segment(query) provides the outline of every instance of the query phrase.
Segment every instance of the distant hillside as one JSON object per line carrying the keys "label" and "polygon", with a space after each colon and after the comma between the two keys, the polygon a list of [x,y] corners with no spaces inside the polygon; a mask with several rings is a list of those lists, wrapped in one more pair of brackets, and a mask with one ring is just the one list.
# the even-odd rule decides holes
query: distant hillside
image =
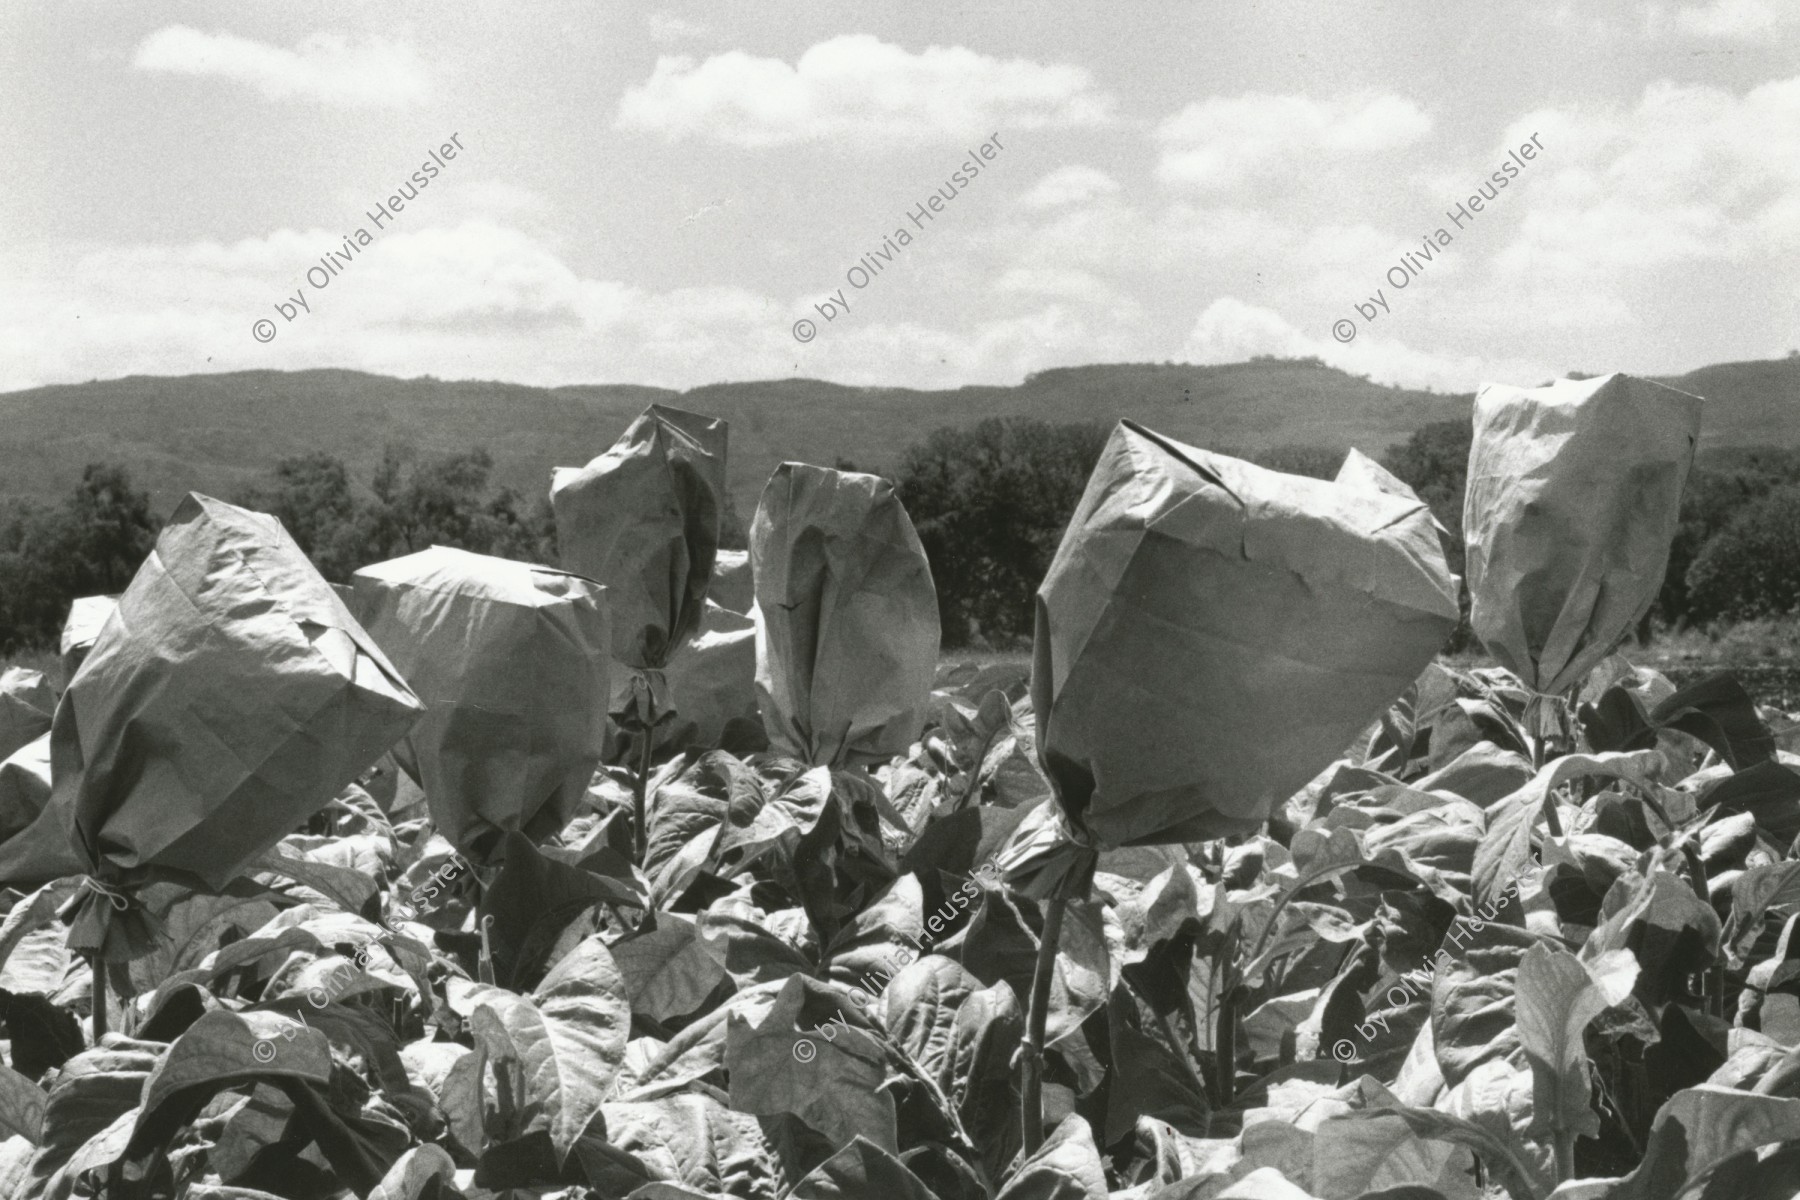
{"label": "distant hillside", "polygon": [[[772,468],[789,458],[831,464],[843,457],[866,469],[889,468],[907,446],[938,426],[968,424],[996,415],[1024,415],[1052,421],[1135,419],[1183,440],[1219,448],[1254,450],[1283,445],[1356,446],[1376,455],[1426,422],[1465,416],[1470,400],[1382,386],[1312,362],[1266,360],[1221,366],[1112,364],[1044,371],[1013,387],[969,387],[947,391],[849,387],[809,380],[717,384],[682,392],[630,385],[586,385],[547,389],[499,383],[405,380],[344,370],[264,371],[172,377],[142,376],[0,394],[0,495],[60,496],[89,461],[122,461],[165,511],[189,489],[229,496],[283,457],[317,449],[342,457],[363,482],[386,442],[401,442],[429,455],[485,446],[494,457],[499,480],[533,496],[547,488],[551,467],[583,463],[606,448],[644,405],[660,401],[723,417],[732,422],[730,484],[746,516]],[[1800,444],[1800,359],[1711,366],[1665,382],[1708,396],[1707,446]]]}

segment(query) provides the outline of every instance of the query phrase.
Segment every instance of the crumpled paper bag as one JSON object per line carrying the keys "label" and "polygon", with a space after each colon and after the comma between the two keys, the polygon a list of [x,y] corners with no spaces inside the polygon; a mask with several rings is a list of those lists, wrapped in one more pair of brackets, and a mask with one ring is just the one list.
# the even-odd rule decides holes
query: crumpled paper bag
{"label": "crumpled paper bag", "polygon": [[754,601],[752,578],[747,550],[721,550],[716,555],[713,573],[707,598],[730,612],[748,614]]}
{"label": "crumpled paper bag", "polygon": [[923,547],[891,484],[875,476],[786,462],[775,471],[763,493],[749,533],[757,630],[757,688],[772,749],[819,766],[866,764],[904,753],[918,736],[927,709],[940,642],[937,597]]}
{"label": "crumpled paper bag", "polygon": [[[39,819],[49,802],[51,789],[51,738],[47,732],[0,761],[0,861],[14,859],[42,865],[39,873],[48,879],[82,873],[84,867],[67,838],[65,829]],[[0,868],[0,878],[6,878],[6,872]]]}
{"label": "crumpled paper bag", "polygon": [[[656,753],[719,748],[730,730],[735,745],[763,743],[755,679],[756,671],[755,622],[748,616],[728,609],[708,599],[700,627],[685,640],[663,669],[668,704],[675,716],[655,726],[653,748]],[[612,710],[618,711],[629,703],[630,673],[621,671],[614,673]],[[631,747],[615,727],[608,739],[607,762],[627,762]]]}
{"label": "crumpled paper bag", "polygon": [[1377,487],[1356,463],[1332,483],[1278,473],[1173,441],[1127,421],[1114,428],[1038,594],[1032,686],[1039,755],[1075,834],[1101,846],[1183,842],[1250,830],[1333,760],[1410,684],[1452,632],[1457,618],[1456,590],[1426,506],[1395,480]]}
{"label": "crumpled paper bag", "polygon": [[659,668],[700,622],[717,551],[724,492],[728,428],[724,421],[654,404],[639,416],[608,451],[582,468],[556,468],[551,491],[562,567],[605,584],[611,616],[614,659],[633,669]]}
{"label": "crumpled paper bag", "polygon": [[1499,663],[1541,694],[1562,694],[1602,661],[1649,610],[1660,588],[1678,521],[1681,496],[1700,432],[1702,399],[1646,380],[1615,374],[1586,381],[1563,380],[1539,389],[1485,384],[1476,398],[1464,513],[1472,628]]}
{"label": "crumpled paper bag", "polygon": [[[126,883],[153,870],[184,873],[216,891],[339,793],[419,718],[420,703],[275,518],[191,493],[176,509],[57,707],[51,739],[54,787],[40,821],[59,825],[88,876]],[[33,840],[29,830],[0,847],[0,883],[30,886],[69,872],[17,849]]]}
{"label": "crumpled paper bag", "polygon": [[361,569],[353,576],[355,615],[425,704],[425,715],[394,748],[394,758],[423,791],[439,832],[463,854],[484,860],[510,829],[541,840],[566,825],[601,759],[606,727],[611,637],[604,589],[592,580],[561,571],[440,546]]}
{"label": "crumpled paper bag", "polygon": [[23,746],[37,739],[49,731],[57,697],[42,672],[22,667],[11,667],[0,673],[0,759],[4,759]]}
{"label": "crumpled paper bag", "polygon": [[60,636],[59,655],[62,664],[64,685],[72,679],[94,644],[107,620],[117,608],[119,597],[115,595],[98,595],[78,598],[73,601]]}

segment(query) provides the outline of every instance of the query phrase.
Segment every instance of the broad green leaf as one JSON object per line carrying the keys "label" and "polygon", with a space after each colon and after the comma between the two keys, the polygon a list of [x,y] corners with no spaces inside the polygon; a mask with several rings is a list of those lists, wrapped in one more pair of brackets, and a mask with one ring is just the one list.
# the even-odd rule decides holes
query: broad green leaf
{"label": "broad green leaf", "polygon": [[1652,750],[1629,753],[1574,754],[1559,758],[1542,768],[1529,782],[1488,809],[1488,826],[1474,857],[1473,881],[1477,903],[1497,902],[1500,893],[1522,874],[1530,862],[1531,834],[1556,788],[1579,778],[1597,777],[1626,779],[1648,789],[1650,772],[1654,770],[1658,759]]}
{"label": "broad green leaf", "polygon": [[507,1060],[518,1063],[529,1098],[543,1115],[559,1164],[564,1161],[609,1094],[622,1061],[630,1022],[630,1009],[623,981],[598,933],[587,938],[551,970],[529,998],[491,987],[480,989],[472,1019],[476,1041],[498,1070]]}
{"label": "broad green leaf", "polygon": [[1392,1112],[1387,1117],[1373,1116],[1351,1119],[1340,1117],[1323,1120],[1314,1133],[1312,1187],[1324,1200],[1350,1200],[1366,1192],[1407,1184],[1424,1185],[1439,1183],[1457,1150],[1454,1144],[1419,1137],[1402,1116]]}
{"label": "broad green leaf", "polygon": [[175,1041],[144,1085],[139,1116],[131,1136],[130,1152],[136,1154],[167,1143],[220,1090],[260,1079],[290,1079],[324,1085],[330,1081],[332,1056],[324,1034],[276,1013],[216,1010],[206,1013]]}
{"label": "broad green leaf", "polygon": [[1579,955],[1592,968],[1607,954],[1631,950],[1638,964],[1637,994],[1647,1005],[1658,1007],[1681,992],[1684,977],[1712,965],[1720,956],[1722,925],[1711,905],[1697,897],[1688,882],[1669,871],[1653,865],[1648,876],[1633,873],[1619,877],[1601,904],[1605,920],[1591,932]]}
{"label": "broad green leaf", "polygon": [[693,918],[671,913],[657,913],[649,927],[613,944],[610,952],[620,972],[633,1011],[660,1023],[693,1014],[727,976],[724,946],[702,938]]}
{"label": "broad green leaf", "polygon": [[608,1102],[603,1108],[607,1142],[641,1161],[653,1175],[710,1195],[727,1195],[748,1200],[775,1200],[779,1173],[756,1117],[730,1110],[708,1096],[684,1094],[649,1102]]}
{"label": "broad green leaf", "polygon": [[[1295,1184],[1274,1168],[1263,1167],[1248,1173],[1217,1193],[1216,1200],[1317,1200],[1313,1195]],[[1163,1193],[1153,1195],[1153,1200],[1163,1200]],[[1186,1193],[1198,1197],[1201,1193]]]}
{"label": "broad green leaf", "polygon": [[789,1194],[788,1200],[939,1200],[893,1153],[861,1136],[856,1136],[843,1148],[802,1179]]}
{"label": "broad green leaf", "polygon": [[[43,1150],[33,1167],[35,1177],[43,1180],[63,1166],[82,1146],[126,1114],[135,1112],[146,1082],[169,1046],[120,1038],[103,1047],[93,1047],[66,1062],[50,1088],[43,1123]],[[126,1125],[127,1137],[135,1122],[135,1115]]]}
{"label": "broad green leaf", "polygon": [[1614,997],[1604,993],[1581,960],[1564,950],[1541,944],[1533,946],[1523,956],[1517,975],[1515,1006],[1520,1042],[1534,1075],[1532,1134],[1571,1132],[1587,1137],[1598,1137],[1602,1125],[1592,1106],[1588,1062],[1583,1036],[1587,1025],[1607,1007],[1628,995],[1637,970],[1629,951],[1622,952],[1630,965],[1613,982],[1623,984]]}
{"label": "broad green leaf", "polygon": [[409,1150],[397,1160],[374,1190],[369,1193],[367,1200],[419,1200],[435,1182],[439,1196],[445,1194],[441,1189],[448,1188],[450,1194],[455,1194],[454,1183],[455,1163],[444,1149],[436,1144],[426,1143]]}
{"label": "broad green leaf", "polygon": [[21,1136],[35,1145],[41,1141],[47,1097],[44,1091],[29,1079],[10,1068],[0,1065],[0,1134]]}
{"label": "broad green leaf", "polygon": [[847,1002],[828,987],[801,975],[789,978],[762,1022],[755,1026],[735,1015],[730,1018],[725,1057],[733,1109],[760,1115],[791,1114],[839,1145],[860,1134],[890,1153],[898,1152],[894,1100],[884,1085],[888,1078],[886,1051],[871,1031],[845,1021]]}
{"label": "broad green leaf", "polygon": [[1655,1116],[1643,1159],[1629,1175],[1615,1179],[1578,1181],[1559,1188],[1553,1200],[1675,1200],[1735,1154],[1768,1144],[1800,1142],[1800,1099],[1785,1099],[1708,1085],[1682,1090],[1666,1102]]}
{"label": "broad green leaf", "polygon": [[346,867],[316,861],[289,848],[277,845],[245,869],[247,874],[266,873],[295,881],[316,892],[346,912],[367,916],[373,916],[369,903],[381,892],[377,880],[362,872]]}
{"label": "broad green leaf", "polygon": [[53,881],[38,888],[15,903],[0,922],[0,965],[4,965],[13,952],[26,937],[38,929],[56,923],[59,909],[84,886],[81,879],[70,878]]}
{"label": "broad green leaf", "polygon": [[1026,1159],[998,1195],[997,1200],[1107,1200],[1108,1190],[1104,1166],[1087,1123],[1079,1115],[1071,1114],[1064,1118],[1035,1154]]}
{"label": "broad green leaf", "polygon": [[847,985],[859,983],[871,992],[879,992],[888,980],[917,957],[916,947],[944,936],[943,931],[929,931],[924,921],[922,890],[916,876],[904,875],[894,880],[875,900],[841,927],[825,953],[831,981]]}
{"label": "broad green leaf", "polygon": [[947,1094],[953,1094],[956,1083],[955,1064],[957,1015],[966,998],[982,989],[982,983],[955,961],[939,955],[928,955],[901,969],[888,985],[883,996],[884,1024],[894,1043],[928,1073],[932,1075]]}
{"label": "broad green leaf", "polygon": [[1366,1108],[1333,1117],[1329,1121],[1362,1121],[1398,1118],[1418,1137],[1463,1146],[1475,1153],[1514,1200],[1536,1200],[1545,1194],[1545,1184],[1534,1167],[1515,1146],[1506,1144],[1488,1131],[1470,1122],[1440,1111],[1394,1103],[1383,1106]]}
{"label": "broad green leaf", "polygon": [[539,968],[531,949],[547,950],[557,933],[580,913],[605,903],[642,907],[645,899],[640,891],[615,877],[599,874],[544,856],[526,835],[510,830],[500,844],[505,862],[496,880],[484,891],[476,920],[492,917],[491,942],[494,948],[495,981],[502,986],[518,987],[528,982]]}

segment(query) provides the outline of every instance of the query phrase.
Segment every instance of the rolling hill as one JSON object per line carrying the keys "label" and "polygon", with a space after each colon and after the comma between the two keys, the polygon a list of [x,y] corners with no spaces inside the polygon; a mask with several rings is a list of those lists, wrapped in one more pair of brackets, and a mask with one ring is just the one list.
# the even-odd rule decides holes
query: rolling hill
{"label": "rolling hill", "polygon": [[[138,376],[0,394],[0,495],[48,497],[65,493],[89,461],[123,462],[165,512],[188,489],[229,497],[283,457],[320,449],[344,459],[363,482],[388,441],[436,455],[484,445],[495,459],[497,480],[532,496],[546,488],[552,466],[579,465],[604,450],[643,406],[657,401],[724,417],[731,422],[730,487],[746,514],[771,470],[787,458],[826,463],[846,458],[866,469],[889,468],[909,445],[939,426],[972,424],[990,416],[1022,415],[1052,421],[1134,419],[1183,440],[1222,449],[1257,450],[1287,445],[1361,448],[1376,455],[1426,422],[1464,417],[1471,399],[1386,387],[1310,361],[1260,359],[1231,365],[1113,364],[1046,370],[1010,387],[978,386],[945,391],[849,387],[807,379],[715,384],[683,392],[632,385],[583,385],[544,389],[504,383],[403,380],[345,370],[263,371],[169,377]],[[1707,447],[1800,444],[1800,358],[1707,367],[1663,381],[1708,397]]]}

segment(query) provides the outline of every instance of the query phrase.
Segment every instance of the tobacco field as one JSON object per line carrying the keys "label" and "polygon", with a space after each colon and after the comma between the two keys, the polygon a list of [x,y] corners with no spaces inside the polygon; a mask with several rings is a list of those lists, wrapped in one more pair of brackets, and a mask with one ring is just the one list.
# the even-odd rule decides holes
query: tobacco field
{"label": "tobacco field", "polygon": [[[1466,581],[1453,578],[1428,508],[1359,453],[1328,483],[1270,472],[1120,424],[1041,588],[1031,668],[941,665],[931,571],[893,487],[874,476],[786,464],[764,490],[744,557],[716,548],[728,435],[719,421],[654,407],[590,464],[556,472],[558,570],[441,548],[365,568],[341,594],[318,577],[275,520],[196,495],[183,504],[125,595],[85,605],[64,637],[65,680],[15,670],[0,680],[0,1197],[425,1198],[507,1196],[770,1200],[1666,1200],[1800,1195],[1800,717],[1756,703],[1728,674],[1676,685],[1616,653],[1655,595],[1701,416],[1700,399],[1621,375],[1480,394],[1469,474]],[[1437,661],[1465,591],[1493,667],[1453,670]]]}

